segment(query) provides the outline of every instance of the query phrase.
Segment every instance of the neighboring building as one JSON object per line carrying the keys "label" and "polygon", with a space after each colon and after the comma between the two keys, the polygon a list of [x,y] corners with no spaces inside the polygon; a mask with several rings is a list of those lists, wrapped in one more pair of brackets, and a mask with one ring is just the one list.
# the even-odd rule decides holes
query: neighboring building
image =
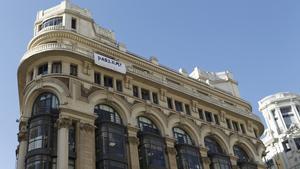
{"label": "neighboring building", "polygon": [[[35,23],[34,36],[28,45],[27,51],[22,58],[18,71],[18,80],[20,113],[17,155],[17,169],[122,169],[206,169],[210,168],[219,169],[243,168],[251,169],[264,167],[261,157],[265,149],[264,145],[259,139],[264,130],[264,126],[258,117],[252,113],[251,105],[239,97],[237,86],[228,71],[218,74],[216,80],[203,76],[191,75],[193,79],[182,71],[179,73],[160,65],[155,57],[148,60],[129,52],[123,44],[116,41],[114,33],[97,25],[93,20],[89,11],[65,1],[55,7],[39,12]],[[234,89],[228,89],[231,84]]]}
{"label": "neighboring building", "polygon": [[300,114],[300,95],[291,93],[278,93],[264,98],[259,102],[259,110],[262,112],[267,124],[267,128],[262,136],[262,140],[266,146],[266,150],[264,159],[269,169],[300,169]]}

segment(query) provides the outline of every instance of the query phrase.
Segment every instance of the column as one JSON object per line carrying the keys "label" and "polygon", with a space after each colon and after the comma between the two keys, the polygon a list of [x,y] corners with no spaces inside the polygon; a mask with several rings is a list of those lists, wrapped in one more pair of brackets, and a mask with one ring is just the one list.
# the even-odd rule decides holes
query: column
{"label": "column", "polygon": [[210,163],[211,163],[210,159],[207,154],[208,149],[204,147],[200,147],[199,149],[202,161],[203,167],[203,169],[210,169]]}
{"label": "column", "polygon": [[69,129],[68,129],[72,122],[70,119],[64,118],[59,118],[57,122],[58,126],[58,132],[57,151],[57,169],[67,169],[68,167],[69,155],[68,152],[69,154],[68,146],[69,148],[68,142],[68,138],[69,132],[68,134]]}
{"label": "column", "polygon": [[232,167],[232,169],[238,169],[237,163],[238,157],[235,156],[231,154],[230,156],[229,156]]}
{"label": "column", "polygon": [[19,147],[18,154],[17,169],[25,169],[25,159],[27,151],[27,132],[25,131],[20,131],[18,134]]}
{"label": "column", "polygon": [[137,137],[137,133],[139,129],[135,127],[129,126],[128,127],[128,136],[129,152],[129,163],[130,169],[138,169],[140,168],[139,161],[138,147],[139,143],[139,139]]}
{"label": "column", "polygon": [[177,169],[177,165],[176,154],[177,152],[175,146],[175,140],[171,138],[166,137],[166,146],[168,147],[166,147],[168,159],[169,169]]}
{"label": "column", "polygon": [[76,168],[79,169],[95,169],[96,163],[96,154],[95,149],[96,151],[95,142],[95,128],[94,124],[90,123],[85,123],[81,122],[77,128],[79,127],[79,135],[77,139],[75,140],[79,141],[77,143],[76,149],[77,147],[77,153]]}

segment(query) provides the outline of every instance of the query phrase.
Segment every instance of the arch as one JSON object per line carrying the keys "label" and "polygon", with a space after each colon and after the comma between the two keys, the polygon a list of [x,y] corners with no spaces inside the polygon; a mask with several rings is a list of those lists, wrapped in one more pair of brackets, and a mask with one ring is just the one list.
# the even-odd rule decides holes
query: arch
{"label": "arch", "polygon": [[247,153],[247,155],[248,155],[250,159],[255,160],[255,157],[257,154],[255,146],[251,141],[243,137],[241,137],[237,134],[232,134],[229,139],[230,139],[230,146],[232,149],[231,148],[231,153],[234,154],[233,147],[235,145],[237,145],[244,149]]}
{"label": "arch", "polygon": [[71,95],[70,94],[68,89],[64,83],[54,78],[46,78],[39,81],[32,83],[28,88],[25,93],[23,97],[23,103],[21,109],[22,114],[23,112],[23,116],[28,118],[31,117],[32,107],[34,103],[34,102],[39,95],[46,92],[51,93],[53,93],[58,99],[59,100],[59,104],[62,105],[67,104],[67,97]]}
{"label": "arch", "polygon": [[215,139],[222,148],[223,146],[223,151],[228,155],[230,155],[231,152],[229,151],[231,150],[229,144],[229,137],[220,129],[212,127],[214,126],[203,125],[200,129],[199,131],[201,131],[200,136],[200,141],[203,147],[204,146],[205,148],[205,144],[204,141],[205,137],[209,136]]}
{"label": "arch", "polygon": [[125,100],[114,94],[112,94],[104,90],[97,90],[89,95],[88,98],[89,105],[91,105],[90,109],[91,110],[89,111],[94,113],[94,106],[98,105],[99,104],[105,104],[111,106],[112,108],[116,110],[121,117],[123,124],[127,126],[130,115],[130,109],[127,102]]}
{"label": "arch", "polygon": [[167,118],[165,116],[163,112],[158,109],[156,109],[142,103],[138,103],[134,105],[131,108],[130,124],[131,124],[134,126],[138,127],[137,121],[137,117],[142,116],[144,116],[150,119],[157,127],[160,131],[162,136],[164,137],[166,135],[166,131],[167,125],[166,127],[167,122]]}
{"label": "arch", "polygon": [[199,146],[200,140],[200,136],[197,131],[199,131],[198,127],[194,122],[190,120],[185,118],[181,118],[178,114],[173,114],[175,115],[171,115],[168,119],[168,126],[167,135],[173,137],[173,133],[172,129],[175,127],[181,128],[188,133],[194,142],[196,146]]}

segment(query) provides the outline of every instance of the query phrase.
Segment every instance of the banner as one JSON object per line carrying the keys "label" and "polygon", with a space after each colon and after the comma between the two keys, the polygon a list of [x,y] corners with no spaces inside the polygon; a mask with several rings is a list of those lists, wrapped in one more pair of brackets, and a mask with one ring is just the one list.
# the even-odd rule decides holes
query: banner
{"label": "banner", "polygon": [[95,64],[97,64],[98,65],[106,68],[109,69],[119,72],[123,74],[126,74],[126,67],[124,63],[117,61],[101,55],[96,53],[94,53],[94,58]]}

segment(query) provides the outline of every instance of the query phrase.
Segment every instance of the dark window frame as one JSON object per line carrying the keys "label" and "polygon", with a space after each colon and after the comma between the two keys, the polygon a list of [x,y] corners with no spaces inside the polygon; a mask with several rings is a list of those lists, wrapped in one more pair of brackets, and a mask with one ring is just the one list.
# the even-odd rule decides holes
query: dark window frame
{"label": "dark window frame", "polygon": [[177,100],[174,101],[175,106],[175,110],[178,112],[183,112],[183,103]]}
{"label": "dark window frame", "polygon": [[70,75],[74,76],[78,76],[78,65],[74,64],[70,64]]}
{"label": "dark window frame", "polygon": [[123,92],[123,84],[122,80],[118,80],[117,78],[116,83],[116,90],[120,92]]}
{"label": "dark window frame", "polygon": [[150,100],[150,91],[147,89],[141,88],[141,98],[144,100]]}
{"label": "dark window frame", "polygon": [[114,81],[113,77],[106,75],[104,75],[103,79],[104,77],[104,85],[105,87],[109,87],[113,88],[114,84],[113,85]]}
{"label": "dark window frame", "polygon": [[137,97],[138,99],[139,97],[139,87],[135,85],[133,85],[132,88],[133,92],[133,96]]}
{"label": "dark window frame", "polygon": [[43,63],[45,64],[41,64],[38,68],[38,75],[44,75],[48,74],[48,63]]}
{"label": "dark window frame", "polygon": [[52,64],[51,73],[56,73],[61,74],[62,72],[62,64],[59,60],[58,62],[53,62]]}
{"label": "dark window frame", "polygon": [[156,92],[152,92],[152,99],[154,104],[159,104],[158,95]]}
{"label": "dark window frame", "polygon": [[94,72],[94,83],[101,85],[101,73],[97,72]]}

